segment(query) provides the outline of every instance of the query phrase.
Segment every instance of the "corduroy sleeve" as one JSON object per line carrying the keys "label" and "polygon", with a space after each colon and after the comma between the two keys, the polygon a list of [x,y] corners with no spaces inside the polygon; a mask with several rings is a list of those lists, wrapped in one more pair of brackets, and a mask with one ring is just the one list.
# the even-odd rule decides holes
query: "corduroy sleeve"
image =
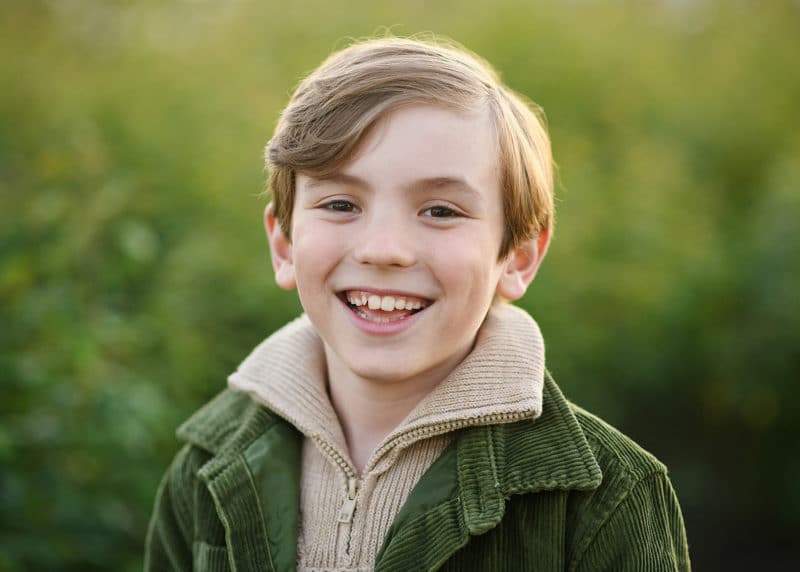
{"label": "corduroy sleeve", "polygon": [[193,472],[188,459],[190,447],[186,446],[176,456],[163,478],[157,491],[154,509],[149,524],[145,546],[145,559],[144,568],[145,572],[192,570],[192,530],[191,499],[192,487],[186,480],[187,473]]}
{"label": "corduroy sleeve", "polygon": [[586,571],[687,572],[691,569],[686,534],[682,514],[673,488],[666,474],[659,472],[645,477],[635,484],[611,514],[600,526],[592,542],[582,556],[576,570]]}

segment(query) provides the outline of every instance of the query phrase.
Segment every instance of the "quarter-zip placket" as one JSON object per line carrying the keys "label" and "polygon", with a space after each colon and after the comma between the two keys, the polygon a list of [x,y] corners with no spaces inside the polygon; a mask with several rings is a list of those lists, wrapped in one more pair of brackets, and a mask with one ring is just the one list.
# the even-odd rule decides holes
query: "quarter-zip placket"
{"label": "quarter-zip placket", "polygon": [[[319,436],[315,436],[315,440],[319,447],[345,474],[347,481],[347,488],[344,499],[337,516],[337,522],[340,528],[339,537],[343,541],[338,550],[339,554],[345,554],[348,558],[352,557],[352,526],[357,504],[357,496],[361,483],[349,461],[341,455],[337,449]],[[345,531],[340,529],[346,527]]]}

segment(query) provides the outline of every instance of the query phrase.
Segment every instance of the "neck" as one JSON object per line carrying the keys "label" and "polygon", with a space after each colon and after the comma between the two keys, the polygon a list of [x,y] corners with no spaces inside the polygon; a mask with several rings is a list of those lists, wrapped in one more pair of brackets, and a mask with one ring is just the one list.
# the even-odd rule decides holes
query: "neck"
{"label": "neck", "polygon": [[361,376],[349,369],[326,344],[325,349],[328,373],[328,386],[332,405],[339,419],[354,467],[360,475],[378,446],[408,415],[466,356],[471,348],[430,370],[423,372],[410,379],[394,380]]}

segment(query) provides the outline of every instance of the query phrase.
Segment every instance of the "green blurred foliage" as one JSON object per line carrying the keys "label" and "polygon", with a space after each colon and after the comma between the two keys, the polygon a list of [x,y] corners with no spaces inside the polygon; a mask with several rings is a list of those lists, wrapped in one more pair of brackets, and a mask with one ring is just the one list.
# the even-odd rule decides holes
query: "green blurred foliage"
{"label": "green blurred foliage", "polygon": [[140,568],[143,538],[157,482],[177,447],[173,428],[225,384],[225,377],[257,342],[301,311],[295,296],[274,286],[261,222],[264,181],[261,154],[282,105],[299,79],[349,38],[390,31],[402,35],[431,30],[455,38],[496,64],[509,84],[545,107],[561,177],[556,238],[540,275],[522,303],[538,318],[548,343],[548,365],[571,398],[621,427],[668,464],[684,507],[693,557],[698,569],[788,568],[800,526],[800,450],[800,224],[800,3],[708,0],[518,2],[199,2],[40,0],[4,2],[0,28],[0,400],[0,570],[135,570]]}

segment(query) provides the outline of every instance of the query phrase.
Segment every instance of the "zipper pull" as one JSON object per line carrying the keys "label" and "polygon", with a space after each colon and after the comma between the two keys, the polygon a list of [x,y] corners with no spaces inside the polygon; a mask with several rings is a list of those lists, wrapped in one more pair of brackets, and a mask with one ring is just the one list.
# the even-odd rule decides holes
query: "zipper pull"
{"label": "zipper pull", "polygon": [[358,486],[357,478],[351,477],[348,480],[348,491],[339,513],[337,520],[340,523],[351,523],[352,521],[356,506],[356,501],[355,499]]}

